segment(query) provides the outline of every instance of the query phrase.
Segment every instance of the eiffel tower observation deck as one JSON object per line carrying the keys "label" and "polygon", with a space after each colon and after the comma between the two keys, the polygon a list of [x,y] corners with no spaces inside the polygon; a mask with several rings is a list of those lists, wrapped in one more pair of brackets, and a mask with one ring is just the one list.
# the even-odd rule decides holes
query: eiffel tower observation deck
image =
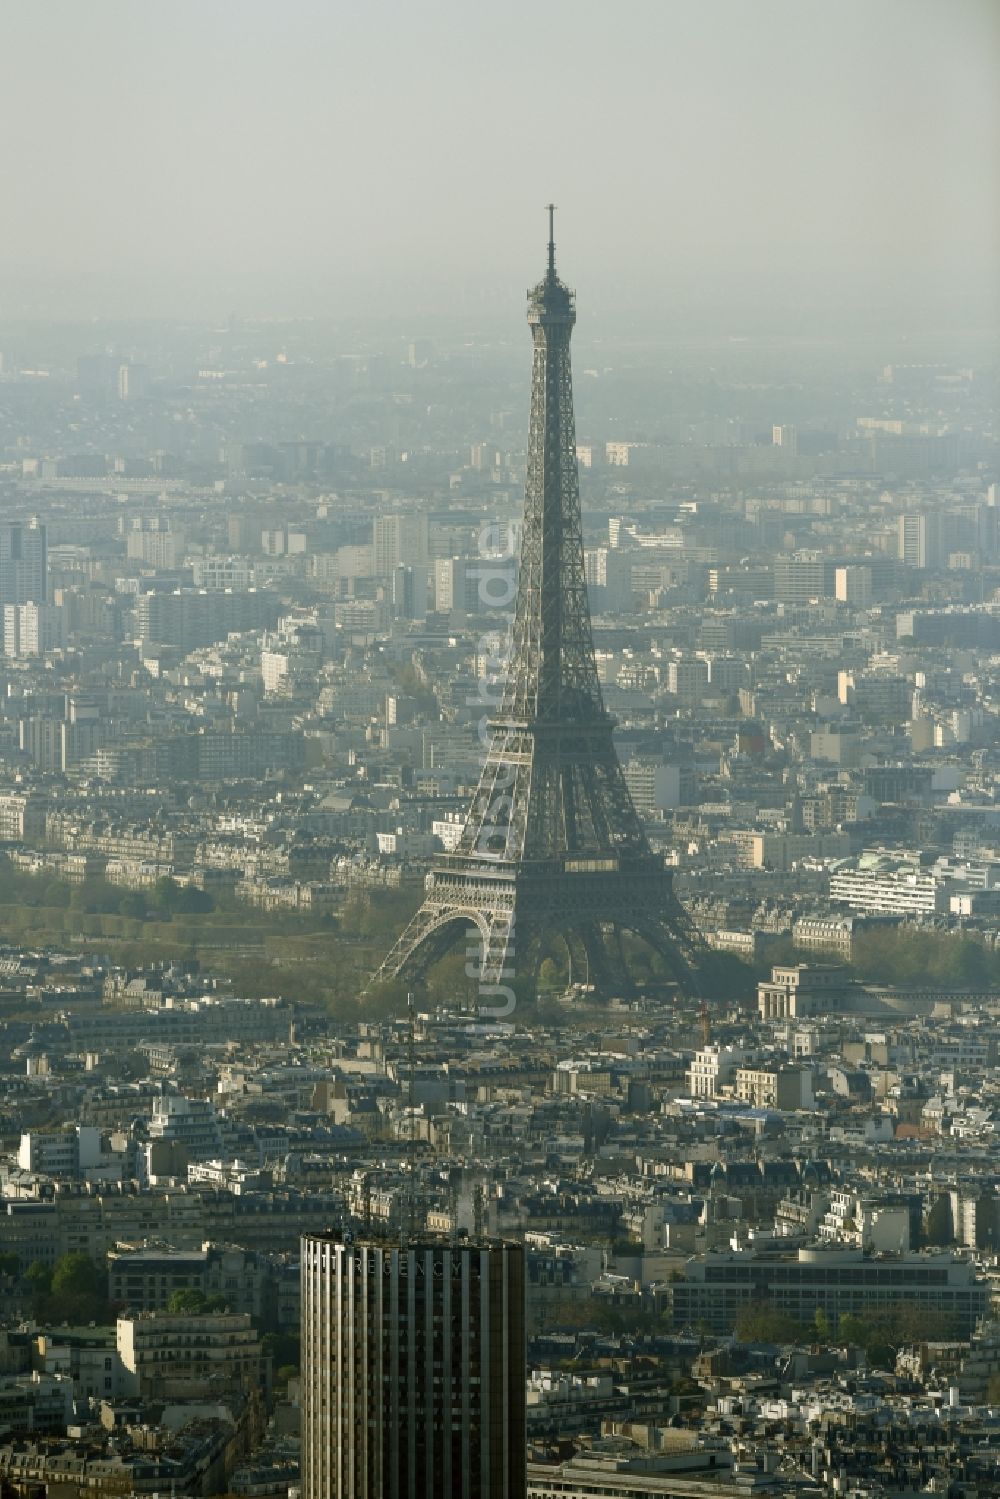
{"label": "eiffel tower observation deck", "polygon": [[569,957],[572,970],[604,997],[630,992],[628,932],[654,948],[681,989],[692,992],[699,943],[672,889],[671,873],[651,850],[628,790],[613,742],[614,721],[604,707],[595,659],[585,576],[569,343],[576,316],[574,294],[557,276],[551,205],[547,271],[527,296],[533,355],[526,483],[518,585],[505,686],[497,715],[489,720],[484,767],[456,848],[435,860],[423,902],[373,979],[414,982],[463,938],[468,942],[466,972],[479,980],[481,1012],[500,1016],[514,1010],[515,980],[534,981],[545,956]]}

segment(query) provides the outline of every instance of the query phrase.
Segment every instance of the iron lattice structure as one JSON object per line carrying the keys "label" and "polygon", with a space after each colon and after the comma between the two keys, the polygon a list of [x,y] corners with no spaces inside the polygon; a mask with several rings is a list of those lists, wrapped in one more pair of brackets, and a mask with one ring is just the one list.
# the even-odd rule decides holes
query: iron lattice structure
{"label": "iron lattice structure", "polygon": [[629,986],[621,933],[632,931],[661,954],[678,984],[691,991],[699,941],[673,891],[671,874],[650,848],[627,787],[613,742],[614,721],[605,709],[597,673],[585,579],[569,342],[576,319],[574,295],[556,275],[551,208],[547,274],[528,295],[528,318],[534,344],[525,500],[518,585],[506,682],[498,715],[490,721],[486,761],[455,850],[436,859],[422,904],[374,977],[416,982],[471,927],[477,933],[467,970],[486,994],[509,993],[511,979],[536,976],[543,957],[564,943],[573,969],[603,994],[622,992]]}

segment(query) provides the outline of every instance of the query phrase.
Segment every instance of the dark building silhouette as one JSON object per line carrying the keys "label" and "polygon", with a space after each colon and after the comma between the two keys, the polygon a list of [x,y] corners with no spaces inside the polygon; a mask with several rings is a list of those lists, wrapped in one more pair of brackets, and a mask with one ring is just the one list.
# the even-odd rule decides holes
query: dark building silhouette
{"label": "dark building silhouette", "polygon": [[5,604],[44,603],[48,597],[47,568],[47,534],[45,525],[35,518],[27,523],[11,522],[0,525],[0,612]]}
{"label": "dark building silhouette", "polygon": [[345,1243],[330,1235],[309,1235],[302,1239],[302,1499],[506,1499],[524,1499],[526,1488],[524,1256],[521,1245],[495,1242],[447,1242],[419,1239],[401,1244],[370,1240]]}

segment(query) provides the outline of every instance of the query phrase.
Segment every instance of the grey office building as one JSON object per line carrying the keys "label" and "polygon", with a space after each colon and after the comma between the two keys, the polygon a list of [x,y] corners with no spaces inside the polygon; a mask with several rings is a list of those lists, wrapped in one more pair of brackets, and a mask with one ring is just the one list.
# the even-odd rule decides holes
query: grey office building
{"label": "grey office building", "polygon": [[45,525],[35,518],[26,523],[8,522],[0,525],[0,620],[3,607],[10,604],[43,603],[47,602],[47,534]]}
{"label": "grey office building", "polygon": [[714,1334],[731,1334],[743,1309],[764,1304],[808,1326],[820,1309],[835,1328],[844,1314],[865,1318],[906,1306],[923,1308],[930,1316],[944,1314],[954,1321],[956,1337],[968,1338],[989,1307],[989,1285],[973,1262],[949,1251],[873,1253],[835,1243],[809,1245],[785,1252],[776,1244],[736,1251],[712,1251],[686,1261],[681,1279],[670,1286],[674,1323],[678,1328],[708,1326]]}
{"label": "grey office building", "polygon": [[343,1243],[334,1236],[317,1234],[302,1238],[302,1499],[522,1499],[526,1493],[524,1259],[521,1245],[496,1242],[451,1242],[422,1238],[400,1245],[374,1239]]}

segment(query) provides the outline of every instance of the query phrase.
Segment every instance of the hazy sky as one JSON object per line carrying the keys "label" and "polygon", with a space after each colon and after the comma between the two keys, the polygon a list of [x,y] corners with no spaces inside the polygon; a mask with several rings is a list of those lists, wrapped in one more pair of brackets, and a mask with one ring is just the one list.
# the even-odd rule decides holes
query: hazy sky
{"label": "hazy sky", "polygon": [[455,0],[6,0],[0,11],[0,181],[6,211],[0,242],[0,313],[64,309],[90,313],[344,313],[520,300],[543,259],[543,203],[555,198],[564,272],[606,314],[618,304],[860,303],[995,312],[1000,267],[1000,0]]}

